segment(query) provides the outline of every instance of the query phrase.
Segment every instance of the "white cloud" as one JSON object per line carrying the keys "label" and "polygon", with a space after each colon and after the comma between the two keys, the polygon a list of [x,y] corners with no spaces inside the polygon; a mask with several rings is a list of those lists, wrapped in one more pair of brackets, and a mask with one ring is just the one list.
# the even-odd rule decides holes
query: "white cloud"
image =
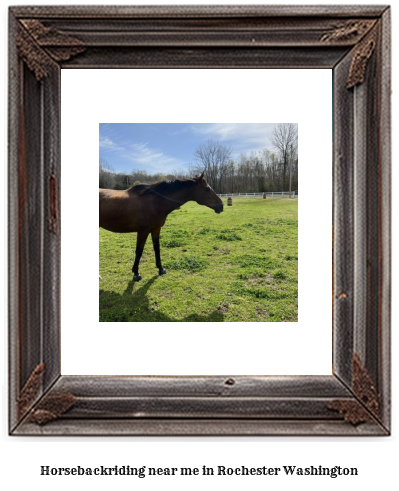
{"label": "white cloud", "polygon": [[99,140],[99,145],[100,149],[105,150],[112,150],[114,151],[123,150],[123,147],[121,147],[113,141],[107,136],[104,136],[100,135]]}
{"label": "white cloud", "polygon": [[110,154],[113,165],[119,170],[127,165],[130,170],[134,168],[145,169],[150,173],[161,172],[166,173],[174,171],[184,167],[185,163],[181,160],[165,154],[160,150],[150,147],[147,142],[132,143],[125,140],[117,143],[107,135],[100,135],[99,140],[99,147],[101,151]]}
{"label": "white cloud", "polygon": [[196,133],[208,138],[212,138],[223,142],[230,145],[234,153],[237,153],[254,150],[261,150],[267,148],[271,149],[272,147],[270,139],[275,123],[208,123],[204,124],[196,124],[192,126],[192,130]]}
{"label": "white cloud", "polygon": [[126,156],[132,164],[141,167],[145,166],[146,170],[149,172],[165,172],[165,173],[173,171],[183,166],[184,162],[179,159],[166,155],[160,150],[149,147],[148,143],[140,142],[142,143],[132,144],[126,149]]}

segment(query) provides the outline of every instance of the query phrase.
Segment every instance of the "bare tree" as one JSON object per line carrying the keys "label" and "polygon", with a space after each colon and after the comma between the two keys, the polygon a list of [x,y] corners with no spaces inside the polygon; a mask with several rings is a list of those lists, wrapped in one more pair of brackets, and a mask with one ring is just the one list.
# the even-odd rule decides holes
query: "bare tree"
{"label": "bare tree", "polygon": [[296,125],[287,124],[276,125],[272,143],[276,147],[275,151],[264,149],[241,154],[235,159],[231,157],[231,149],[216,141],[211,140],[199,146],[195,151],[193,162],[186,171],[181,169],[172,171],[166,174],[159,172],[151,174],[144,170],[134,169],[129,172],[115,172],[111,165],[104,159],[100,159],[100,187],[115,189],[125,189],[137,183],[150,183],[165,180],[185,179],[205,171],[208,181],[217,193],[233,193],[238,192],[247,193],[294,190],[298,190],[298,165],[297,132]]}
{"label": "bare tree", "polygon": [[274,147],[279,151],[282,165],[283,166],[282,173],[283,186],[287,188],[287,171],[289,171],[290,162],[292,162],[292,150],[297,148],[297,140],[298,138],[297,125],[293,123],[280,123],[275,126],[273,130],[273,134],[271,138],[271,141]]}
{"label": "bare tree", "polygon": [[106,159],[100,157],[99,162],[99,187],[102,188],[109,188],[107,189],[113,188],[114,184],[114,175],[115,175],[113,167],[108,162]]}
{"label": "bare tree", "polygon": [[197,148],[194,153],[194,158],[197,163],[197,171],[205,171],[206,177],[210,185],[214,188],[215,192],[220,193],[223,186],[231,156],[231,149],[217,141],[209,140]]}

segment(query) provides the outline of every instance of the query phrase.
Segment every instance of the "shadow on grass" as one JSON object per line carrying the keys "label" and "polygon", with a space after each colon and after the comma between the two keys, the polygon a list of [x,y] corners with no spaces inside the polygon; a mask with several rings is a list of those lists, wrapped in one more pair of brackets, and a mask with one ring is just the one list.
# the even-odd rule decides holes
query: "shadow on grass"
{"label": "shadow on grass", "polygon": [[101,290],[99,292],[99,321],[102,322],[224,322],[224,317],[223,313],[217,310],[207,315],[193,314],[181,319],[171,317],[151,306],[147,295],[148,291],[154,283],[160,276],[156,275],[148,281],[141,283],[130,281],[122,294]]}

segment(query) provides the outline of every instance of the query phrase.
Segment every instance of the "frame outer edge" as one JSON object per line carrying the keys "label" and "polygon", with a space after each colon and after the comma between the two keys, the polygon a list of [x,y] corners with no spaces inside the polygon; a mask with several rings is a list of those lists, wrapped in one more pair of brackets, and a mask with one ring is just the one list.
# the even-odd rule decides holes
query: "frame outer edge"
{"label": "frame outer edge", "polygon": [[30,423],[20,426],[15,435],[26,436],[138,436],[146,437],[153,436],[213,436],[247,436],[251,437],[258,436],[304,436],[308,437],[323,436],[339,437],[386,436],[379,425],[369,422],[358,425],[352,425],[342,421],[336,421],[331,425],[331,421],[319,420],[309,421],[289,420],[239,419],[177,419],[154,418],[145,420],[123,419],[99,419],[86,421],[79,419],[70,421],[64,420],[59,420],[40,426]]}
{"label": "frame outer edge", "polygon": [[89,17],[95,19],[107,17],[124,17],[133,16],[138,18],[143,17],[155,17],[160,18],[171,17],[188,17],[192,16],[209,17],[221,17],[228,18],[248,16],[281,16],[285,17],[294,16],[315,16],[350,18],[357,15],[365,17],[380,17],[388,5],[282,5],[193,5],[160,5],[146,6],[142,5],[122,6],[115,5],[93,6],[78,5],[68,6],[25,6],[11,7],[17,17],[28,17],[32,18],[39,17],[56,18],[65,17],[76,18]]}
{"label": "frame outer edge", "polygon": [[389,7],[382,16],[381,43],[381,114],[380,129],[381,189],[381,208],[382,257],[381,274],[382,278],[381,285],[381,324],[380,328],[381,364],[380,368],[381,378],[380,383],[382,395],[382,420],[389,431],[391,420],[390,398],[391,372],[391,349],[390,345],[391,329],[391,12]]}
{"label": "frame outer edge", "polygon": [[[339,118],[341,125],[334,124],[334,161],[340,160],[340,213],[336,223],[349,225],[349,238],[342,232],[336,234],[335,243],[340,245],[338,255],[334,246],[334,259],[339,261],[340,280],[334,287],[335,299],[343,291],[346,295],[335,302],[334,333],[334,366],[341,380],[350,387],[351,369],[344,360],[348,353],[353,353],[353,250],[353,143],[351,139],[353,135],[353,94],[344,91],[342,83],[339,92],[334,90],[334,97],[339,95],[341,102],[349,101],[349,108],[341,106]],[[390,373],[388,364],[390,360],[389,333],[390,314],[389,310],[390,302],[390,150],[390,118],[389,113],[390,87],[384,87],[382,82],[381,87],[380,140],[380,161],[382,199],[380,213],[382,219],[381,230],[382,234],[380,271],[381,275],[380,293],[382,300],[379,335],[380,363],[378,372],[386,401],[389,390]],[[15,280],[10,282],[9,314],[10,350],[10,428],[15,428],[16,421],[16,399],[20,390],[19,383],[19,348],[18,283],[12,275],[18,270],[18,230],[10,230],[9,244],[10,258],[9,278]],[[10,62],[9,89],[9,120],[10,128],[19,127],[19,106],[23,104],[20,68],[21,64],[16,51],[15,35],[17,20],[14,15],[21,14],[22,9],[12,8],[10,12],[10,37],[9,58]],[[9,198],[9,222],[18,217],[18,133],[15,137],[10,131],[9,136],[10,173],[9,178],[10,189],[16,195]],[[390,55],[389,20],[384,25],[382,56],[384,62]],[[38,7],[35,13],[44,17],[51,17],[51,11],[59,16],[67,12],[59,7],[52,8]],[[348,56],[338,63],[341,78],[348,65]],[[390,66],[382,68],[383,82],[389,82]],[[286,422],[276,423],[274,429],[278,434],[282,434],[287,430],[280,425]],[[60,355],[57,351],[54,367],[51,372],[54,382],[57,375],[56,365]],[[93,430],[90,421],[79,421],[79,429],[81,422],[86,429]],[[57,157],[53,152],[57,147],[49,145],[48,151],[57,161]],[[47,335],[57,328],[49,321]],[[173,14],[173,7],[159,17],[166,17]],[[51,90],[52,96],[58,96],[57,87],[53,85]],[[202,8],[202,14],[211,16],[216,14]],[[55,308],[58,300],[57,293],[51,298]],[[217,423],[232,428],[229,422],[225,420]],[[207,427],[207,421],[200,421],[197,427]],[[56,264],[50,276],[58,274]],[[389,416],[389,404],[385,403],[384,407]],[[50,381],[46,381],[47,389],[51,392]],[[60,421],[61,432],[67,428]],[[318,10],[319,15],[329,15],[324,11]],[[317,434],[317,422],[312,432]],[[381,427],[374,426],[375,431],[381,431]],[[302,424],[298,419],[293,426]],[[52,358],[51,349],[46,353]],[[59,107],[54,110],[59,115]],[[345,196],[345,191],[349,191],[349,196]],[[336,322],[339,325],[335,334]],[[341,7],[337,6],[337,10],[341,12]],[[344,209],[347,203],[350,209]],[[56,253],[59,249],[55,243]],[[50,429],[49,433],[57,434]],[[46,157],[45,165],[49,165]],[[189,15],[186,11],[182,16]],[[346,251],[350,257],[345,257]],[[235,429],[231,434],[237,434]],[[20,433],[15,429],[14,434]],[[265,16],[267,11],[262,11]],[[54,83],[59,83],[58,78]],[[336,133],[340,134],[339,140]],[[346,432],[351,434],[351,429]],[[388,143],[388,149],[384,148]],[[25,13],[30,9],[26,8]]]}
{"label": "frame outer edge", "polygon": [[[381,62],[377,47],[372,54],[365,67],[364,80],[347,89],[353,93],[354,105],[353,109],[354,119],[353,135],[354,145],[353,158],[354,192],[353,196],[354,218],[353,251],[354,303],[353,355],[359,357],[363,366],[372,378],[375,384],[378,385],[378,375],[377,360],[379,355],[378,350],[378,293],[375,289],[378,284],[379,266],[377,262],[377,249],[380,233],[378,226],[378,216],[380,206],[378,188],[378,171],[379,163],[378,152],[380,144],[378,140],[379,120],[374,116],[379,99],[378,93],[380,84],[379,73]],[[374,36],[379,47],[379,23],[374,27]],[[355,47],[353,57],[356,57],[359,51]]]}
{"label": "frame outer edge", "polygon": [[19,73],[19,63],[16,44],[17,21],[11,11],[9,11],[8,64],[8,94],[9,98],[8,107],[8,184],[9,188],[8,203],[8,325],[9,348],[8,355],[9,376],[8,380],[9,404],[9,429],[11,433],[18,420],[18,411],[17,402],[19,389],[18,376],[19,352],[18,329],[18,285],[17,281],[18,275],[18,228],[14,225],[18,223],[18,134],[10,128],[19,128],[19,109],[21,87]]}

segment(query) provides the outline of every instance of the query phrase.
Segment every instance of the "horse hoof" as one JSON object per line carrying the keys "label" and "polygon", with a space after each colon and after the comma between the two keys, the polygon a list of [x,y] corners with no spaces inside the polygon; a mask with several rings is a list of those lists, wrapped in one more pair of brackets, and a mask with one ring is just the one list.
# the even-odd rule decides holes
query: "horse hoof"
{"label": "horse hoof", "polygon": [[133,277],[133,281],[136,282],[140,281],[142,278],[142,276],[140,275],[134,275]]}
{"label": "horse hoof", "polygon": [[164,269],[160,269],[159,271],[159,275],[163,275],[167,273],[168,272]]}

